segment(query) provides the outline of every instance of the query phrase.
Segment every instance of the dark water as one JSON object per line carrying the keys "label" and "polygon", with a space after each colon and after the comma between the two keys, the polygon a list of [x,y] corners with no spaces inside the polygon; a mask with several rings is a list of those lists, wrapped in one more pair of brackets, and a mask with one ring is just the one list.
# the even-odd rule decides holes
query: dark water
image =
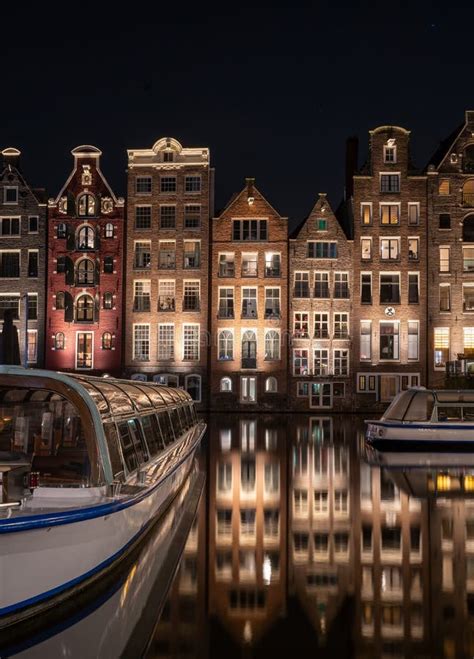
{"label": "dark water", "polygon": [[[136,657],[158,658],[309,657],[442,657],[447,659],[474,656],[474,454],[365,454],[363,439],[363,420],[354,417],[217,415],[208,419],[209,430],[199,458],[199,469],[207,475],[203,487],[196,474],[165,517],[121,571],[91,597],[78,600],[74,615],[45,627],[26,638],[15,638],[1,656],[44,657]],[[381,469],[380,460],[390,464]]]}

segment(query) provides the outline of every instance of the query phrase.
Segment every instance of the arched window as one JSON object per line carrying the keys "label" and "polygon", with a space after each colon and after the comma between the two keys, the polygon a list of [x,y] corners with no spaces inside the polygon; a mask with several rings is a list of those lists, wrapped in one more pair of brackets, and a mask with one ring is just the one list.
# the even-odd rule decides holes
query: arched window
{"label": "arched window", "polygon": [[65,223],[59,223],[56,228],[56,235],[58,239],[65,239],[67,236],[67,227]]}
{"label": "arched window", "polygon": [[463,187],[462,194],[462,202],[465,207],[474,207],[474,179],[470,179],[465,182]]}
{"label": "arched window", "polygon": [[471,214],[464,218],[463,225],[463,234],[462,236],[463,242],[474,242],[474,214]]}
{"label": "arched window", "polygon": [[137,374],[132,374],[131,379],[132,380],[141,382],[145,382],[147,381],[147,377],[145,374],[141,373],[135,373]]}
{"label": "arched window", "polygon": [[265,360],[276,360],[280,359],[280,337],[278,332],[274,330],[267,330],[265,336]]}
{"label": "arched window", "polygon": [[110,292],[105,292],[103,296],[103,308],[106,309],[112,309],[113,307],[113,294]]}
{"label": "arched window", "polygon": [[83,294],[77,299],[76,306],[76,322],[94,322],[94,301],[91,295]]}
{"label": "arched window", "polygon": [[94,249],[95,245],[95,233],[93,228],[89,226],[84,226],[79,229],[77,236],[77,249],[84,250],[90,250]]}
{"label": "arched window", "polygon": [[93,262],[89,259],[83,259],[78,262],[77,267],[77,285],[94,285],[95,281],[95,266]]}
{"label": "arched window", "polygon": [[56,300],[55,305],[56,309],[61,310],[65,309],[65,293],[62,291],[60,291],[56,293]]}
{"label": "arched window", "polygon": [[54,341],[54,346],[55,350],[64,350],[65,346],[65,336],[63,332],[59,332],[55,334]]}
{"label": "arched window", "polygon": [[96,215],[96,206],[97,206],[95,197],[90,193],[85,193],[80,195],[78,199],[78,215],[81,217],[88,217]]}
{"label": "arched window", "polygon": [[199,402],[201,401],[201,377],[198,375],[189,375],[185,377],[185,388],[186,390],[194,401]]}
{"label": "arched window", "polygon": [[105,226],[104,234],[105,238],[113,238],[114,236],[114,225],[111,223],[107,223]]}
{"label": "arched window", "polygon": [[257,343],[256,339],[256,335],[255,331],[251,330],[246,330],[242,337],[242,368],[256,368]]}
{"label": "arched window", "polygon": [[470,144],[465,148],[464,155],[464,167],[463,167],[465,172],[474,172],[474,144]]}
{"label": "arched window", "polygon": [[220,391],[223,392],[232,392],[232,381],[230,377],[222,377],[220,381]]}
{"label": "arched window", "polygon": [[109,332],[105,332],[102,336],[102,349],[105,350],[111,350],[113,346],[113,341],[112,334]]}
{"label": "arched window", "polygon": [[278,390],[278,383],[276,378],[272,376],[269,377],[265,379],[265,392],[270,393],[276,393]]}
{"label": "arched window", "polygon": [[233,334],[232,330],[228,330],[226,329],[219,332],[218,348],[219,354],[218,356],[219,360],[233,360]]}
{"label": "arched window", "polygon": [[108,274],[112,274],[114,270],[114,264],[113,257],[111,256],[105,256],[104,259],[103,264],[104,262],[103,269],[104,273]]}

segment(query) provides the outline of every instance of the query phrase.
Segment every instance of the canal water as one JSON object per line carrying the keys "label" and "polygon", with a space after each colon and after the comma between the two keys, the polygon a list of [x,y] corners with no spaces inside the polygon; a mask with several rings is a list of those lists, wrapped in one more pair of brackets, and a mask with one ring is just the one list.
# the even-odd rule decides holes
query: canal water
{"label": "canal water", "polygon": [[208,417],[208,432],[192,475],[173,505],[126,562],[95,587],[83,593],[61,611],[0,639],[0,657],[59,658],[192,658],[359,657],[440,657],[448,659],[474,656],[474,454],[375,453],[365,450],[363,419],[351,416],[274,415],[228,415]]}

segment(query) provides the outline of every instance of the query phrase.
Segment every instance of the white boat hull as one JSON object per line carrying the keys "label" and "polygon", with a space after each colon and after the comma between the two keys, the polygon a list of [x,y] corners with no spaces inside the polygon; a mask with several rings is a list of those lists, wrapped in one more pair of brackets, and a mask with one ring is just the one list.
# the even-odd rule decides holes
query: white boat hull
{"label": "white boat hull", "polygon": [[474,425],[463,423],[455,424],[451,423],[447,424],[421,423],[412,422],[400,423],[395,423],[388,421],[379,422],[371,421],[368,425],[366,437],[369,442],[381,445],[386,441],[428,442],[445,443],[474,443]]}

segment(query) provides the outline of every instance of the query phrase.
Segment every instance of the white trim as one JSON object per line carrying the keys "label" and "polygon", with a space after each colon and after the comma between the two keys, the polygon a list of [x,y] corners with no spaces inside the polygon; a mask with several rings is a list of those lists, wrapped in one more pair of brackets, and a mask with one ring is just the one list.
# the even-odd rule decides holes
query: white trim
{"label": "white trim", "polygon": [[193,399],[195,403],[200,403],[202,400],[202,377],[200,374],[196,374],[190,373],[192,374],[187,374],[185,377],[185,383],[184,387],[186,391],[188,391],[187,387],[188,381],[191,378],[198,378],[199,382],[199,398],[195,399]]}
{"label": "white trim", "polygon": [[[85,371],[90,371],[94,369],[94,332],[86,330],[76,330],[75,332],[76,336],[75,341],[75,366],[76,370]],[[91,352],[92,362],[90,368],[84,367],[78,367],[77,363],[78,351],[78,334],[90,334],[92,337]]]}

